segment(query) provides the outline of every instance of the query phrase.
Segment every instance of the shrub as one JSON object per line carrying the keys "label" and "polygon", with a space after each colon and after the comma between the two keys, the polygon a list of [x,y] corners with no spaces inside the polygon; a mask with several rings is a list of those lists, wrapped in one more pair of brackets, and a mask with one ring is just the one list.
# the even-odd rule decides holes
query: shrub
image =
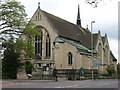
{"label": "shrub", "polygon": [[32,64],[30,61],[26,61],[25,66],[25,70],[27,74],[32,74],[33,65]]}
{"label": "shrub", "polygon": [[110,76],[116,72],[114,67],[110,66],[106,68],[107,71]]}

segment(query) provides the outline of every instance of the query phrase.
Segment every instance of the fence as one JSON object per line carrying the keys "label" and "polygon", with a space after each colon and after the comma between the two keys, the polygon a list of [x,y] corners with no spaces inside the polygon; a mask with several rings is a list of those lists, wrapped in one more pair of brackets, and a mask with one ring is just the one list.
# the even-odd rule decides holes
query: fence
{"label": "fence", "polygon": [[[71,80],[80,79],[80,77],[87,77],[91,78],[92,74],[92,71],[89,69],[84,69],[84,72],[81,72],[80,69],[56,69],[55,73],[53,69],[48,70],[50,71],[44,72],[41,70],[41,72],[38,72],[34,73],[33,77],[32,75],[32,79],[42,79],[46,80],[44,79],[51,80],[55,79],[56,74],[58,77],[66,77],[66,78]],[[98,74],[98,70],[94,69],[93,72],[94,72],[94,76],[97,76]]]}
{"label": "fence", "polygon": [[[85,70],[81,72],[80,69],[57,69],[57,75],[60,76],[66,76],[67,79],[71,80],[80,79],[80,77],[87,77],[91,78],[92,74],[92,70],[90,69],[83,69]],[[96,69],[93,70],[94,76],[98,76],[98,70]]]}

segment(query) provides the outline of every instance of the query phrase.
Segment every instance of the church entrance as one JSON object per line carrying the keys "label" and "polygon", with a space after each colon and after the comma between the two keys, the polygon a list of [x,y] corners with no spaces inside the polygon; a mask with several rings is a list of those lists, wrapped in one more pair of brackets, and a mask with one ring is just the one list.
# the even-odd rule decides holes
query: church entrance
{"label": "church entrance", "polygon": [[49,63],[46,64],[42,63],[37,63],[35,67],[35,70],[33,71],[31,79],[38,80],[52,80],[53,78],[53,69],[51,65],[53,64]]}

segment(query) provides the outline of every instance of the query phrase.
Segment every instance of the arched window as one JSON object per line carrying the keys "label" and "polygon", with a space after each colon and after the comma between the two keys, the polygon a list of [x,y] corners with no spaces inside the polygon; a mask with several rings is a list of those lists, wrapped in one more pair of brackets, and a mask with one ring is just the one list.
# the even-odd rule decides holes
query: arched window
{"label": "arched window", "polygon": [[42,35],[42,31],[40,31],[40,35],[42,36],[35,36],[35,54],[40,54],[38,55],[42,56],[42,42],[43,40]]}
{"label": "arched window", "polygon": [[98,55],[100,60],[102,60],[102,47],[101,42],[98,46]]}
{"label": "arched window", "polygon": [[41,29],[40,30],[40,35],[42,36],[35,36],[35,54],[40,56],[41,57],[43,58],[41,59],[50,59],[51,53],[51,43],[50,36],[48,32],[44,27],[38,26],[37,28]]}
{"label": "arched window", "polygon": [[50,54],[51,50],[51,47],[49,34],[47,34],[46,41],[46,57],[50,57],[50,56],[51,52]]}
{"label": "arched window", "polygon": [[72,54],[70,51],[68,54],[68,65],[72,65],[73,64],[72,57],[73,59]]}

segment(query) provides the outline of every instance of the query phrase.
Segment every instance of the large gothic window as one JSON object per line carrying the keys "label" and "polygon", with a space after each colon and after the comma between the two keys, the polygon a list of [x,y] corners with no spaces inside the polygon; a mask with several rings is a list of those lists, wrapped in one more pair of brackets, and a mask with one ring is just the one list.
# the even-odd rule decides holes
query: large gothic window
{"label": "large gothic window", "polygon": [[69,52],[68,55],[68,65],[72,65],[73,63],[73,59],[72,61],[73,57],[71,52]]}
{"label": "large gothic window", "polygon": [[47,34],[46,41],[46,57],[50,57],[50,54],[51,50],[50,47],[51,49],[50,40],[49,34]]}
{"label": "large gothic window", "polygon": [[40,32],[41,36],[35,36],[35,54],[40,54],[38,55],[42,56],[42,42],[43,40],[42,35],[42,31]]}
{"label": "large gothic window", "polygon": [[47,30],[43,27],[39,27],[41,26],[37,27],[38,28],[40,28],[40,35],[42,36],[35,36],[35,54],[38,55],[43,59],[49,59],[51,55],[51,43],[50,36]]}

